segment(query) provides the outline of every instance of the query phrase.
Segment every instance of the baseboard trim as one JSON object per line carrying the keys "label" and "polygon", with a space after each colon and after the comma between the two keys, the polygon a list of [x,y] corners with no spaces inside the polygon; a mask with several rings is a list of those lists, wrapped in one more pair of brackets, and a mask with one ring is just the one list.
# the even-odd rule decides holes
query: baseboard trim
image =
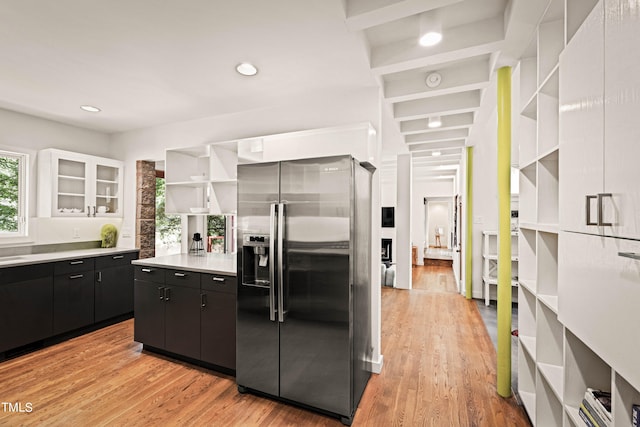
{"label": "baseboard trim", "polygon": [[383,366],[383,355],[379,355],[378,359],[374,361],[375,360],[370,361],[371,372],[375,374],[379,374],[382,370]]}

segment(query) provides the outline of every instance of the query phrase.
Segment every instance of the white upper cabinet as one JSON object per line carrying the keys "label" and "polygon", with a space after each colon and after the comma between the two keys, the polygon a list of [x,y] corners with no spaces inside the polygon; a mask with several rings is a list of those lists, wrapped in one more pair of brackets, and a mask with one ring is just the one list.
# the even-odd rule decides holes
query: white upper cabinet
{"label": "white upper cabinet", "polygon": [[613,224],[605,228],[603,234],[621,237],[640,238],[640,168],[638,164],[640,155],[640,0],[606,0],[605,43],[605,112],[604,191],[612,195],[604,206],[605,221]]}
{"label": "white upper cabinet", "polygon": [[561,152],[559,169],[561,174],[559,189],[559,212],[561,229],[582,232],[594,232],[595,227],[587,225],[587,203],[593,204],[590,208],[592,218],[588,222],[597,222],[597,198],[590,197],[604,192],[603,174],[604,128],[604,15],[603,6],[601,2],[593,10],[571,40],[560,57],[560,76],[559,98],[560,122],[559,127]]}
{"label": "white upper cabinet", "polygon": [[605,0],[597,5],[567,46],[561,57],[560,68],[560,140],[562,155],[560,159],[561,182],[560,191],[560,229],[617,237],[640,238],[640,168],[636,165],[640,155],[640,145],[637,141],[640,130],[640,29],[639,1]]}
{"label": "white upper cabinet", "polygon": [[38,152],[38,181],[37,190],[38,198],[37,211],[39,217],[62,217],[66,216],[87,217],[122,217],[122,193],[123,165],[121,161],[54,149],[46,149]]}

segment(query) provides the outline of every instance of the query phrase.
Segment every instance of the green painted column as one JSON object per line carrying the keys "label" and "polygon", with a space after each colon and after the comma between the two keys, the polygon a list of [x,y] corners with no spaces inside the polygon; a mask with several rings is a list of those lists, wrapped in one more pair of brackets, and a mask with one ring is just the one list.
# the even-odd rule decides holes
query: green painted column
{"label": "green painted column", "polygon": [[503,67],[498,70],[497,91],[498,135],[498,155],[497,170],[499,215],[498,216],[498,263],[497,306],[497,390],[499,395],[505,397],[511,396],[511,334],[512,298],[511,275],[511,227],[510,223],[511,199],[511,184],[510,179],[511,157],[511,67]]}
{"label": "green painted column", "polygon": [[473,274],[472,267],[473,245],[472,246],[473,224],[473,146],[468,146],[466,149],[466,192],[467,196],[466,211],[466,233],[465,256],[465,293],[468,300],[472,300],[472,278]]}

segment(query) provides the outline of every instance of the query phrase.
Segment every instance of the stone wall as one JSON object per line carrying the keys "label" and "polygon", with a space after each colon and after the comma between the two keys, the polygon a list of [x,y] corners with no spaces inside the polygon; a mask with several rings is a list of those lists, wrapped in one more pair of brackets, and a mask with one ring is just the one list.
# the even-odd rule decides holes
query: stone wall
{"label": "stone wall", "polygon": [[156,179],[155,162],[143,161],[136,161],[136,188],[137,192],[136,203],[136,247],[140,249],[140,253],[139,258],[149,258],[155,256],[155,205]]}

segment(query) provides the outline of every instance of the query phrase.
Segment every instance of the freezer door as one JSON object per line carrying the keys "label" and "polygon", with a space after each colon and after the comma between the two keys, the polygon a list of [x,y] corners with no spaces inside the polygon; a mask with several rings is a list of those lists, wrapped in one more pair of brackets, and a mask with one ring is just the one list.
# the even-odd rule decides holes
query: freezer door
{"label": "freezer door", "polygon": [[352,162],[349,156],[320,159],[306,159],[281,163],[281,202],[284,206],[283,282],[283,318],[280,324],[280,396],[298,402],[338,414],[350,416],[352,411],[351,393],[350,288],[350,222],[352,179]]}
{"label": "freezer door", "polygon": [[[278,323],[271,309],[275,296],[272,292],[273,287],[262,282],[256,287],[255,268],[249,256],[255,248],[243,245],[243,235],[274,235],[273,225],[272,208],[279,200],[279,163],[267,164],[245,165],[238,166],[238,220],[237,224],[238,258],[237,321],[236,340],[237,344],[236,359],[236,380],[238,385],[277,396],[279,392],[279,348]],[[268,259],[269,266],[275,267],[275,260]]]}

